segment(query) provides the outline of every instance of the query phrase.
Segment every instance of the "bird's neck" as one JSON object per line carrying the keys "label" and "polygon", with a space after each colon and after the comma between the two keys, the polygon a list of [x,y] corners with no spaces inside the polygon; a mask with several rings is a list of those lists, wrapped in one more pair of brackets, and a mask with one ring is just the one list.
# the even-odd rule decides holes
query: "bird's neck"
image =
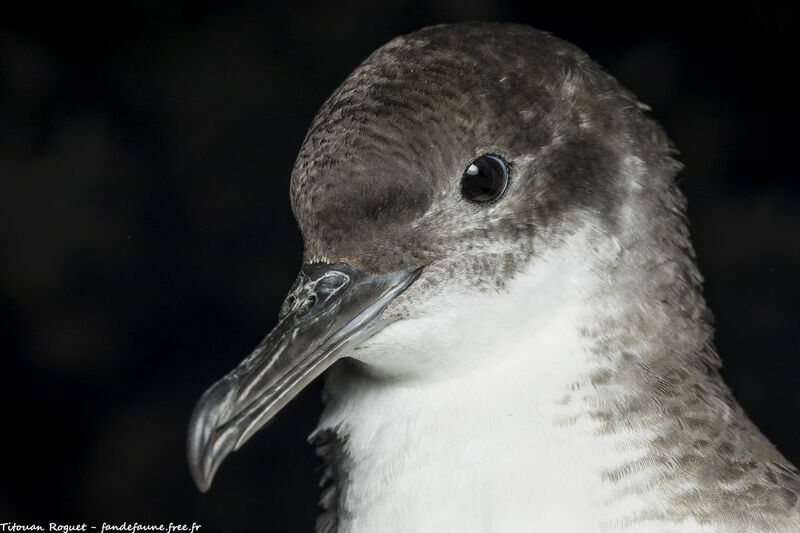
{"label": "bird's neck", "polygon": [[[339,447],[334,457],[338,485],[335,504],[340,531],[491,531],[556,530],[613,530],[623,522],[652,524],[652,515],[663,493],[682,481],[664,477],[665,463],[703,432],[701,426],[715,420],[715,432],[724,431],[726,422],[741,417],[716,372],[716,357],[711,350],[705,308],[696,286],[692,262],[657,264],[650,264],[622,275],[610,269],[593,279],[590,293],[583,285],[552,313],[531,315],[532,324],[517,324],[506,332],[506,352],[513,348],[515,355],[485,353],[486,364],[448,379],[396,379],[367,372],[358,363],[342,361],[328,375],[326,409],[318,430],[333,435]],[[525,288],[510,286],[509,295]],[[688,416],[694,427],[684,424]],[[659,488],[659,479],[669,481]]]}
{"label": "bird's neck", "polygon": [[[513,364],[445,383],[383,383],[343,365],[329,379],[329,392],[344,382],[350,391],[345,400],[330,392],[328,416],[335,416],[340,408],[350,411],[333,428],[341,448],[335,458],[338,478],[337,510],[340,531],[526,531],[534,516],[540,531],[559,531],[566,514],[585,531],[597,530],[598,512],[611,521],[613,505],[632,512],[640,509],[630,504],[624,488],[607,484],[606,477],[645,456],[650,436],[629,430],[604,435],[604,420],[595,417],[586,406],[572,400],[571,395],[580,395],[592,387],[588,379],[569,383],[560,375],[543,375],[541,380],[524,379],[531,369]],[[327,426],[334,418],[322,421]]]}

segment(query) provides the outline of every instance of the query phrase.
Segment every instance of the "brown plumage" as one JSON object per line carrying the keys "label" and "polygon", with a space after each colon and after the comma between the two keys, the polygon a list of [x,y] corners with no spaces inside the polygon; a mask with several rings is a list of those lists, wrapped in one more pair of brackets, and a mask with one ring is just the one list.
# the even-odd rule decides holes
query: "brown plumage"
{"label": "brown plumage", "polygon": [[208,490],[218,467],[318,375],[326,372],[325,410],[315,433],[326,468],[319,532],[424,531],[797,531],[800,527],[800,475],[750,421],[721,379],[709,312],[688,231],[684,199],[674,181],[679,168],[666,135],[636,99],[578,49],[550,35],[524,26],[474,23],[432,27],[396,39],[372,54],[323,105],[304,141],[292,176],[291,201],[305,241],[305,263],[272,331],[241,364],[203,393],[191,418],[186,446],[190,470],[200,490]]}
{"label": "brown plumage", "polygon": [[[591,405],[589,412],[607,434],[644,427],[657,432],[646,457],[603,472],[604,480],[614,484],[646,469],[652,474],[634,490],[663,492],[663,507],[618,518],[621,525],[679,523],[688,517],[714,529],[729,531],[797,531],[800,527],[800,475],[749,420],[719,376],[720,361],[713,347],[711,317],[701,294],[701,282],[687,228],[685,202],[673,179],[679,168],[665,133],[645,112],[647,108],[577,48],[546,33],[518,25],[473,23],[430,27],[393,40],[366,59],[325,102],[311,126],[299,154],[292,178],[291,201],[305,240],[305,262],[343,260],[369,272],[387,272],[422,264],[430,264],[422,278],[387,311],[398,316],[413,315],[421,300],[436,292],[442,280],[455,278],[482,290],[500,290],[544,249],[558,245],[592,219],[600,231],[621,243],[618,255],[604,266],[602,291],[624,299],[631,305],[607,311],[600,322],[582,330],[595,355],[590,379],[556,400]],[[503,204],[490,211],[458,202],[458,180],[467,162],[483,153],[499,153],[510,163],[512,184]],[[320,521],[320,531],[334,531],[337,495],[329,489],[323,501],[330,512]],[[336,437],[325,449],[339,469],[347,459]],[[328,395],[345,394],[333,383]]]}

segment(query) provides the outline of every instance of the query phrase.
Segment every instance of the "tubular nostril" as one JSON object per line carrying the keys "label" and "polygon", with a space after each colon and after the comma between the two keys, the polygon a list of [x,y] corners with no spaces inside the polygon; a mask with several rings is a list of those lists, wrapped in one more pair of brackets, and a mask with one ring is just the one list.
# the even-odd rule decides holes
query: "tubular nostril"
{"label": "tubular nostril", "polygon": [[296,316],[302,316],[309,312],[313,307],[317,299],[316,295],[311,294],[298,307],[296,311]]}

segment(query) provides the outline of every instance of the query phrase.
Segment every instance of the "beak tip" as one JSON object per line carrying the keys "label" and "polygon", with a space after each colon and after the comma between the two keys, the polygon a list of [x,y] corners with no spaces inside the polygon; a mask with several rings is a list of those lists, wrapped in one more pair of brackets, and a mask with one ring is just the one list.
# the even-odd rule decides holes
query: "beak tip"
{"label": "beak tip", "polygon": [[209,489],[212,480],[203,467],[205,460],[205,454],[197,439],[193,439],[190,434],[188,445],[188,451],[187,455],[189,468],[192,479],[200,492],[205,492]]}
{"label": "beak tip", "polygon": [[188,460],[189,469],[193,480],[198,490],[203,494],[208,491],[212,483],[217,467],[221,461],[213,461],[206,450],[197,446],[197,442],[190,437],[189,441]]}
{"label": "beak tip", "polygon": [[197,477],[193,475],[193,478],[199,492],[201,493],[205,493],[209,490],[213,478],[209,477],[210,478]]}
{"label": "beak tip", "polygon": [[208,389],[202,396],[194,410],[190,419],[187,440],[187,457],[191,475],[199,491],[204,493],[210,488],[216,469],[221,461],[227,455],[228,449],[220,449],[220,437],[219,430],[224,421],[225,407],[228,403],[233,392],[233,387],[229,380],[224,379]]}

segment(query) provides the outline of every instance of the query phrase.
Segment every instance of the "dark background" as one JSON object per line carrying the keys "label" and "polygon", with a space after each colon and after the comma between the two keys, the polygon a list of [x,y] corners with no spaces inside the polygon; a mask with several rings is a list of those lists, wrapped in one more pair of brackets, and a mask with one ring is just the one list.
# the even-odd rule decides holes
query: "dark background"
{"label": "dark background", "polygon": [[320,103],[367,54],[396,35],[435,23],[473,19],[517,21],[543,28],[579,45],[649,104],[683,154],[682,186],[689,199],[693,233],[709,301],[717,317],[717,344],[724,361],[726,378],[754,420],[793,462],[800,461],[800,365],[798,343],[800,273],[797,106],[798,11],[778,4],[741,3],[711,13],[672,4],[630,8],[580,7],[561,2],[515,4],[480,0],[423,2],[199,3],[182,6],[146,0],[108,3],[103,8],[33,6],[20,13],[5,9],[0,27],[0,337],[2,472],[0,476],[0,520],[21,522],[78,521],[201,522],[207,530],[309,531],[316,512],[318,462],[306,441],[320,410],[319,384],[302,394],[270,426],[225,462],[209,494],[199,495],[190,480],[184,453],[185,428],[200,392],[239,362],[274,323],[279,306],[299,267],[302,243],[289,208],[287,180],[304,132]]}

